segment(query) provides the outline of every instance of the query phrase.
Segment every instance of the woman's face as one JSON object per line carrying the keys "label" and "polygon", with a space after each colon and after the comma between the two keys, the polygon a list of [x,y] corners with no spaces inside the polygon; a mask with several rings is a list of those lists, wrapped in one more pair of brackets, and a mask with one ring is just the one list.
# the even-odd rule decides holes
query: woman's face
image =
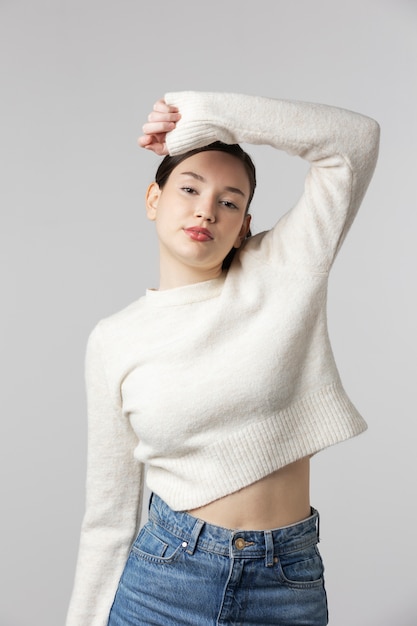
{"label": "woman's face", "polygon": [[249,179],[244,166],[235,156],[219,151],[204,151],[196,154],[182,161],[171,173],[162,190],[156,183],[150,185],[147,195],[147,211],[149,219],[155,220],[160,247],[161,269],[166,264],[170,265],[171,270],[177,266],[179,271],[184,266],[203,272],[212,272],[220,269],[224,259],[233,247],[239,247],[249,229],[250,217],[246,212],[250,189]]}

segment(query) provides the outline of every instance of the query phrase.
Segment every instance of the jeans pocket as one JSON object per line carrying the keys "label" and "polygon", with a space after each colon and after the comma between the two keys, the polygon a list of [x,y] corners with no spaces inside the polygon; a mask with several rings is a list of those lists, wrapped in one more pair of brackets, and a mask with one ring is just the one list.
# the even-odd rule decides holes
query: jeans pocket
{"label": "jeans pocket", "polygon": [[278,556],[276,564],[276,569],[280,582],[288,586],[299,588],[310,588],[323,585],[324,568],[322,559],[316,544],[306,548]]}
{"label": "jeans pocket", "polygon": [[132,547],[131,554],[139,558],[156,563],[170,563],[175,561],[182,555],[188,545],[180,539],[163,528],[149,521],[141,530],[137,538]]}

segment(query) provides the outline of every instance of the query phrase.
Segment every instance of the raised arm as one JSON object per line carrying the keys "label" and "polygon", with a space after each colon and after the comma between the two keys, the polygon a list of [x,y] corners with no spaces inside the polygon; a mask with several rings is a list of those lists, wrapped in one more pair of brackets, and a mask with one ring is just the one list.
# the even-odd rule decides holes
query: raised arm
{"label": "raised arm", "polygon": [[377,159],[379,140],[379,125],[370,118],[351,111],[320,104],[281,100],[237,94],[193,92],[167,93],[159,111],[155,109],[143,130],[159,129],[158,124],[166,123],[167,135],[163,134],[164,151],[174,155],[220,140],[227,143],[265,144],[310,161],[311,167],[306,179],[303,197],[281,222],[279,229],[275,229],[275,244],[280,246],[281,254],[291,256],[291,250],[297,249],[298,261],[309,265],[316,271],[328,271],[356,214],[373,173]]}

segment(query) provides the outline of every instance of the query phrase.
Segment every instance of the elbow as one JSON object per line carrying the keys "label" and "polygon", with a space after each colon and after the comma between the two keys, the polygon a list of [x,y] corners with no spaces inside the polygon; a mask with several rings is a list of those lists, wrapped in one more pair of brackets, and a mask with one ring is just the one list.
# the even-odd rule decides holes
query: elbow
{"label": "elbow", "polygon": [[381,129],[379,123],[375,120],[371,118],[364,118],[367,120],[366,137],[366,143],[368,144],[369,150],[371,154],[375,154],[375,158],[378,155],[380,140]]}
{"label": "elbow", "polygon": [[368,117],[364,117],[363,120],[364,123],[361,140],[359,146],[358,161],[362,163],[362,169],[369,170],[370,177],[372,175],[378,159],[380,140],[380,124],[375,120]]}

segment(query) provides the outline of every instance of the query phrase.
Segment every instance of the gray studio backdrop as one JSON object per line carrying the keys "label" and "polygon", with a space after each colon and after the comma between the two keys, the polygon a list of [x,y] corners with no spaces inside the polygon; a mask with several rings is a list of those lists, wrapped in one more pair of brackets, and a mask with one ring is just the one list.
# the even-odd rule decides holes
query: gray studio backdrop
{"label": "gray studio backdrop", "polygon": [[[88,334],[97,321],[128,304],[157,282],[157,260],[153,225],[144,218],[143,195],[159,158],[136,147],[136,138],[153,102],[166,91],[189,89],[237,92],[328,103],[359,111],[376,118],[383,128],[378,168],[357,219],[335,265],[330,285],[329,318],[334,349],[345,386],[371,428],[361,437],[321,453],[312,462],[312,498],[322,517],[321,532],[332,626],[413,626],[417,623],[415,497],[416,261],[416,2],[412,0],[291,0],[228,0],[160,2],[132,0],[0,0],[1,127],[1,381],[1,577],[0,626],[62,626],[72,586],[84,497],[86,425],[83,371],[84,351]],[[259,167],[259,187],[253,206],[255,232],[268,227],[299,198],[306,169],[303,163],[264,147],[249,148]]]}

